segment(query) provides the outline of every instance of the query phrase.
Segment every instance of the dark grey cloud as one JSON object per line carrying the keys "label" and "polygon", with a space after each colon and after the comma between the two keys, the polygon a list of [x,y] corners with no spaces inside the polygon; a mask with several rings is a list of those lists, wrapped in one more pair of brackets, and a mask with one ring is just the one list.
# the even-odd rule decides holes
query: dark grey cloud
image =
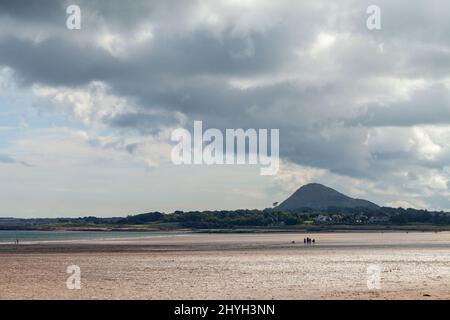
{"label": "dark grey cloud", "polygon": [[81,85],[94,80],[105,80],[114,75],[120,74],[120,65],[115,63],[115,59],[105,54],[98,48],[92,46],[88,46],[81,48],[63,39],[49,39],[37,44],[21,39],[17,39],[13,37],[10,37],[0,40],[0,59],[1,63],[14,69],[25,84],[42,83],[58,86],[74,86]]}
{"label": "dark grey cloud", "polygon": [[30,21],[38,23],[46,22],[50,21],[55,22],[60,22],[64,23],[65,21],[64,13],[69,2],[66,1],[43,0],[17,1],[11,0],[2,0],[0,3],[0,16],[8,16],[16,19]]}
{"label": "dark grey cloud", "polygon": [[348,120],[348,124],[353,125],[360,125],[376,127],[385,126],[402,126],[407,127],[417,125],[431,125],[435,124],[446,125],[450,124],[450,93],[448,89],[440,85],[416,91],[411,98],[400,102],[387,105],[371,105],[366,109],[361,116]]}
{"label": "dark grey cloud", "polygon": [[145,135],[153,135],[158,133],[161,129],[177,123],[177,119],[170,114],[166,113],[155,113],[151,114],[135,113],[126,113],[122,114],[116,115],[107,119],[106,123],[112,126],[120,129],[135,130]]}

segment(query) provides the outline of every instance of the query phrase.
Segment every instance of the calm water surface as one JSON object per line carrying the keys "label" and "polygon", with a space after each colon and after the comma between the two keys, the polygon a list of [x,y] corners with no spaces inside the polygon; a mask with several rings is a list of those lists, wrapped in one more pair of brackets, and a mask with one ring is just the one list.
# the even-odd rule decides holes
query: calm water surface
{"label": "calm water surface", "polygon": [[[116,231],[109,231],[105,232],[99,231],[20,231],[0,230],[0,243],[11,243],[18,239],[21,242],[57,241],[66,240],[82,240],[119,239],[130,238],[153,237],[164,236],[169,234],[168,232],[138,232]],[[170,234],[175,235],[178,232],[171,232]]]}

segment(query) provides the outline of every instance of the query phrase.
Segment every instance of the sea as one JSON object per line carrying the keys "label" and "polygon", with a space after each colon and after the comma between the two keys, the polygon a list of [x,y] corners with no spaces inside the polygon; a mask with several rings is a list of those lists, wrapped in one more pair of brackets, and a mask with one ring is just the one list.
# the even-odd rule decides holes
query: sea
{"label": "sea", "polygon": [[[21,243],[51,241],[78,240],[97,240],[120,239],[132,238],[155,237],[168,235],[168,232],[160,232],[154,231],[150,232],[130,231],[28,231],[22,230],[18,231],[12,230],[0,230],[0,244],[13,243],[17,240]],[[179,232],[169,232],[173,235],[177,234]]]}

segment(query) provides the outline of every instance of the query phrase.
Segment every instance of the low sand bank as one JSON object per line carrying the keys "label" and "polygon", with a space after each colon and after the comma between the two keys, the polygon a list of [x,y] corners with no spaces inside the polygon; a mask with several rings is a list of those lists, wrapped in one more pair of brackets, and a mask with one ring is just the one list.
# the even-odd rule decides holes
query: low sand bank
{"label": "low sand bank", "polygon": [[[0,298],[5,299],[336,299],[409,299],[450,298],[450,233],[386,233],[382,234],[346,233],[342,234],[307,234],[317,240],[316,246],[303,246],[303,234],[192,234],[173,237],[168,236],[142,239],[52,242],[17,246],[0,245]],[[70,290],[66,289],[67,265],[80,265],[82,278],[82,290]],[[379,266],[381,271],[381,290],[371,290],[367,289],[367,267],[374,265]]]}

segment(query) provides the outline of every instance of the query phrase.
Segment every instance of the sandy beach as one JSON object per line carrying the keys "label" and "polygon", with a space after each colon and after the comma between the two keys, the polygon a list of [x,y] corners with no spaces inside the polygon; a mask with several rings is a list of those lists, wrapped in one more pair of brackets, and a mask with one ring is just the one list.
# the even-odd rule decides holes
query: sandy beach
{"label": "sandy beach", "polygon": [[[149,238],[40,242],[18,245],[0,244],[0,299],[446,299],[450,298],[450,233],[375,233],[334,233],[312,234],[279,233],[261,234],[195,234],[171,235]],[[68,265],[78,265],[81,270],[81,290],[68,290],[65,282],[69,276],[66,272]],[[380,289],[368,288],[368,269],[375,265],[380,271]],[[306,236],[317,239],[316,245],[305,246],[302,239]]]}

